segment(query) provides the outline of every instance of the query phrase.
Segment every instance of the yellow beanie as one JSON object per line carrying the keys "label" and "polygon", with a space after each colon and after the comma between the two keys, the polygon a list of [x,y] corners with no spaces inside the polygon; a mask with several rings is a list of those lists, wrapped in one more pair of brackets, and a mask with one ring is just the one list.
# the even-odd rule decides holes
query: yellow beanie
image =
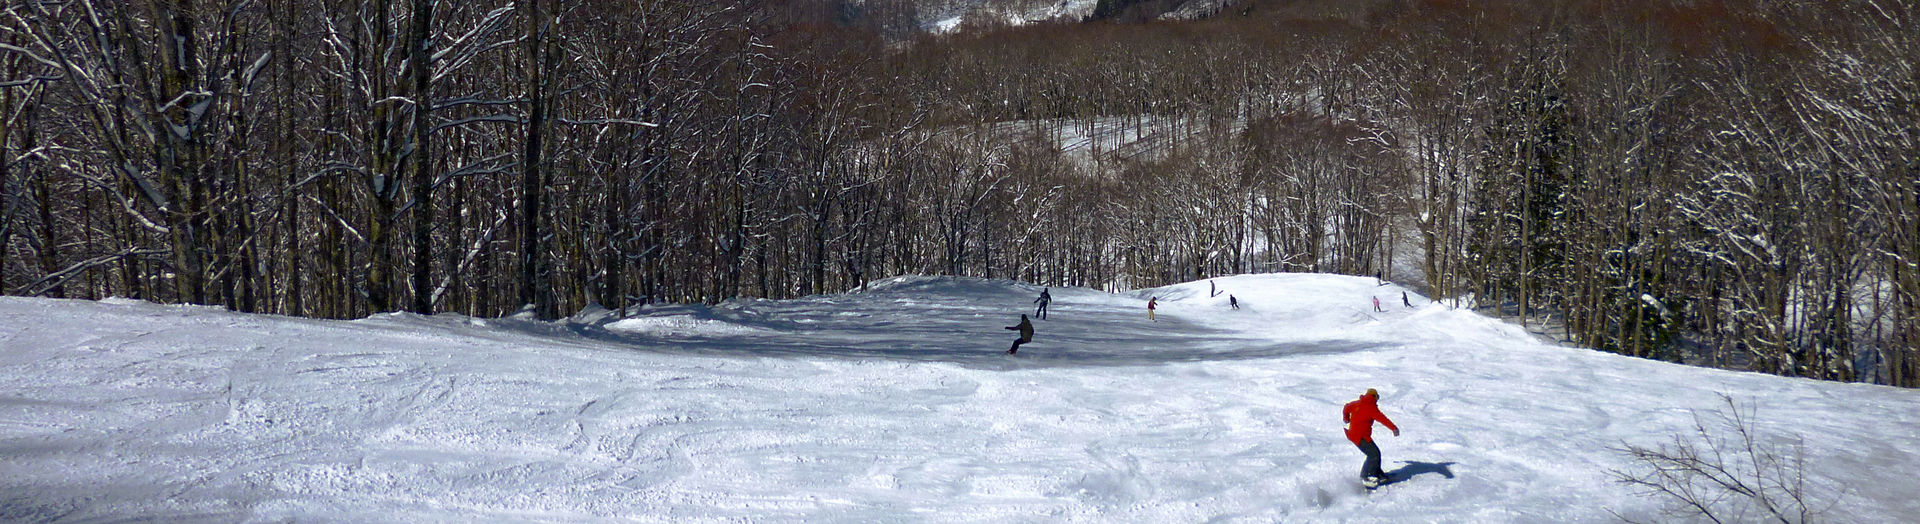
{"label": "yellow beanie", "polygon": [[1377,397],[1379,396],[1376,390],[1372,388],[1370,388],[1366,391],[1365,396],[1372,397]]}

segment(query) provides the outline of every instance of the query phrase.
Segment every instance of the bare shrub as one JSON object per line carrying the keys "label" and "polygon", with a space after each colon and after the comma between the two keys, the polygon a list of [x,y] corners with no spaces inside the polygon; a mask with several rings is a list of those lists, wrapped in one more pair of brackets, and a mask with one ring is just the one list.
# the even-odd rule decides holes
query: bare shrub
{"label": "bare shrub", "polygon": [[1821,514],[1838,504],[1840,495],[1808,484],[1806,476],[1806,457],[1803,442],[1796,434],[1772,435],[1761,431],[1755,424],[1753,407],[1741,407],[1731,396],[1721,394],[1725,408],[1705,414],[1695,412],[1693,432],[1674,435],[1671,442],[1652,447],[1625,444],[1619,451],[1633,457],[1636,468],[1610,471],[1618,481],[1632,486],[1642,494],[1662,498],[1670,503],[1664,514],[1676,518],[1704,518],[1716,523],[1765,521],[1787,523],[1816,522]]}

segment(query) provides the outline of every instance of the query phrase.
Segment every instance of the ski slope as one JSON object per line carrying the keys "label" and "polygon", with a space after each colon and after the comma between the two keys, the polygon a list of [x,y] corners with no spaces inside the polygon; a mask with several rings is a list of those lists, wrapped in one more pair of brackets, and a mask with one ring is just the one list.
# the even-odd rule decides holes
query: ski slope
{"label": "ski slope", "polygon": [[[1003,353],[1040,288],[1006,281],[920,277],[886,279],[861,292],[802,299],[651,308],[625,320],[597,311],[563,322],[390,314],[354,321],[309,320],[137,302],[0,298],[0,521],[677,522],[749,521],[966,522],[1432,521],[1437,522],[1604,522],[1623,517],[1664,522],[1663,503],[1615,482],[1608,471],[1632,466],[1615,448],[1627,442],[1652,446],[1691,429],[1695,412],[1719,408],[1721,392],[1756,408],[1755,423],[1771,442],[1802,438],[1810,492],[1825,498],[1821,521],[1910,523],[1920,512],[1920,391],[1692,368],[1542,344],[1513,326],[1410,296],[1416,308],[1400,306],[1400,288],[1364,278],[1321,275],[1256,275],[1213,280],[1243,304],[1236,312],[1203,281],[1121,295],[1054,287],[1052,313],[1017,357]],[[1370,494],[1356,485],[1362,455],[1341,436],[1340,407],[1371,386],[1403,435],[1376,430],[1388,469],[1412,478]],[[1160,297],[1159,322],[1147,322],[1144,304]]]}
{"label": "ski slope", "polygon": [[1019,1],[953,0],[942,2],[923,2],[918,6],[918,13],[926,18],[922,21],[922,28],[939,35],[956,32],[965,18],[969,16],[990,17],[999,19],[1009,25],[1016,26],[1052,20],[1080,20],[1093,13],[1098,0],[1031,0]]}

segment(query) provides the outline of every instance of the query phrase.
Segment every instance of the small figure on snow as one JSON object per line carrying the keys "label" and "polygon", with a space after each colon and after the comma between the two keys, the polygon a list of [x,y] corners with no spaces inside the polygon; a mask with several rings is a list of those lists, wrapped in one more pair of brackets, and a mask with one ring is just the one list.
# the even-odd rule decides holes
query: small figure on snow
{"label": "small figure on snow", "polygon": [[1034,334],[1034,329],[1026,314],[1022,314],[1021,319],[1018,325],[1005,327],[1005,329],[1018,331],[1019,336],[1013,343],[1008,352],[1010,354],[1016,354],[1018,347],[1023,344],[1031,342]]}
{"label": "small figure on snow", "polygon": [[1381,307],[1380,302],[1377,296],[1373,296],[1372,299],[1373,311],[1378,312],[1385,312]]}
{"label": "small figure on snow", "polygon": [[1220,293],[1215,285],[1214,281],[1210,280],[1209,279],[1210,293],[1209,297],[1217,297]]}
{"label": "small figure on snow", "polygon": [[1370,388],[1357,400],[1344,405],[1342,415],[1347,438],[1357,446],[1366,456],[1361,475],[1363,485],[1369,488],[1374,488],[1389,480],[1386,474],[1381,468],[1381,452],[1371,438],[1373,422],[1377,421],[1390,429],[1395,437],[1399,437],[1399,431],[1396,425],[1377,408],[1378,392]]}
{"label": "small figure on snow", "polygon": [[1155,311],[1157,304],[1157,297],[1150,297],[1147,307],[1148,314],[1150,321],[1158,322],[1155,316]]}
{"label": "small figure on snow", "polygon": [[1403,290],[1402,295],[1403,305],[1406,307],[1411,308],[1413,307],[1410,302],[1409,298],[1406,292]]}
{"label": "small figure on snow", "polygon": [[1045,321],[1047,308],[1050,303],[1051,299],[1049,292],[1050,288],[1043,288],[1042,294],[1033,302],[1039,305],[1034,316]]}
{"label": "small figure on snow", "polygon": [[1238,310],[1239,308],[1237,300],[1233,295],[1229,294],[1229,302],[1232,310]]}

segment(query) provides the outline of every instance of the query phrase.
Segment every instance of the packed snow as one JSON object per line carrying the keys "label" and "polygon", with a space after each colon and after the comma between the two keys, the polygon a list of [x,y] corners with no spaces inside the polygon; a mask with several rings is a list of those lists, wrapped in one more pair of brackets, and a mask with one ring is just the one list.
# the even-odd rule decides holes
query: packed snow
{"label": "packed snow", "polygon": [[968,16],[989,17],[1013,26],[1018,26],[1053,20],[1077,20],[1085,18],[1093,12],[1098,0],[1038,0],[989,2],[984,0],[958,0],[945,2],[943,6],[922,4],[920,8],[920,14],[927,17],[922,24],[923,29],[938,34],[954,33]]}
{"label": "packed snow", "polygon": [[[1634,468],[1619,446],[1668,443],[1730,397],[1754,410],[1754,425],[1769,444],[1801,444],[1808,484],[1823,521],[1910,522],[1920,511],[1920,391],[1686,367],[1546,344],[1515,326],[1444,306],[1375,279],[1322,275],[1249,275],[1204,281],[1121,294],[1054,287],[1052,310],[1017,356],[1004,353],[1041,287],[1004,281],[909,276],[879,281],[865,291],[793,300],[654,307],[625,318],[600,309],[562,322],[386,314],[356,321],[310,320],[138,302],[0,298],[0,521],[765,521],[1102,522],[1297,521],[1582,522],[1663,519],[1664,500],[1640,495],[1609,472]],[[1341,435],[1340,407],[1369,387],[1381,391],[1380,407],[1403,431],[1376,430],[1387,470],[1408,479],[1369,493],[1357,483],[1362,454]],[[1157,323],[1148,321],[1144,304],[1158,297]]]}

